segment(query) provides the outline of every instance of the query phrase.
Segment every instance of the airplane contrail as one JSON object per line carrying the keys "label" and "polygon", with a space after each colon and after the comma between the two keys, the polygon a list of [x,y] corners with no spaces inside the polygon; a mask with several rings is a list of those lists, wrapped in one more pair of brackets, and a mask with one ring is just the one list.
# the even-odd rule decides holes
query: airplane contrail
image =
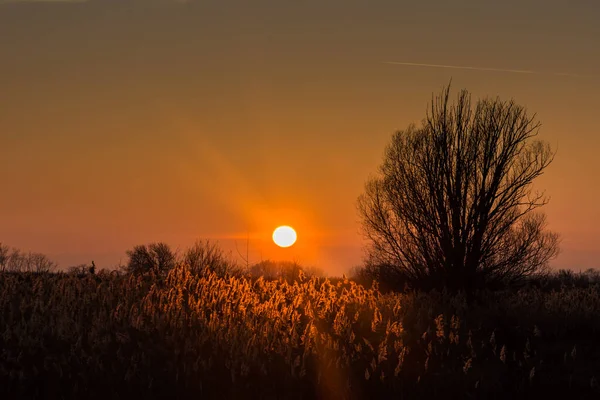
{"label": "airplane contrail", "polygon": [[542,74],[558,76],[586,77],[578,74],[564,73],[542,72],[529,70],[507,69],[491,68],[482,67],[464,66],[449,65],[437,64],[413,63],[409,62],[402,62],[386,61],[385,64],[401,65],[408,66],[417,66],[424,67],[441,68],[458,69],[473,70],[482,71],[505,72],[511,73],[530,74]]}

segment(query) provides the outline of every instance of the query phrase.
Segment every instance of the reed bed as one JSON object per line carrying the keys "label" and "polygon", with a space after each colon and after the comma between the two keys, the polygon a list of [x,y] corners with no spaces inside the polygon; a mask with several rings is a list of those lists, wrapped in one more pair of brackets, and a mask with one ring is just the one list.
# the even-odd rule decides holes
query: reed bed
{"label": "reed bed", "polygon": [[366,288],[348,279],[300,278],[294,282],[236,277],[221,277],[214,273],[193,276],[185,266],[178,266],[162,277],[109,274],[83,275],[55,273],[0,273],[0,394],[5,398],[257,398],[271,399],[456,398],[535,398],[552,395],[573,398],[600,398],[600,289],[596,286],[545,291],[534,288],[502,293],[480,293],[475,303],[467,303],[463,296],[444,293],[381,293],[376,286]]}

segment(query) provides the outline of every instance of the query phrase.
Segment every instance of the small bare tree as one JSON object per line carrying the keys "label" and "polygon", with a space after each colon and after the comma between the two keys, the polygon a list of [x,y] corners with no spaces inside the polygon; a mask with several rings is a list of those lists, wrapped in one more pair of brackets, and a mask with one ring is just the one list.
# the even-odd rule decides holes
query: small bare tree
{"label": "small bare tree", "polygon": [[558,254],[558,235],[545,231],[546,219],[537,209],[548,202],[544,194],[531,191],[531,184],[553,160],[554,154],[548,144],[534,139],[541,125],[521,105],[496,99],[479,100],[472,108],[469,92],[461,91],[455,104],[449,104],[449,86],[432,103],[421,126],[410,125],[407,130],[396,132],[387,148],[378,175],[370,179],[358,201],[358,207],[363,223],[363,230],[370,243],[366,270],[376,277],[425,288],[443,287],[470,292],[483,285],[514,284],[545,267],[548,261]]}
{"label": "small bare tree", "polygon": [[307,275],[301,265],[293,261],[282,261],[264,260],[251,266],[248,271],[251,276],[256,278],[261,276],[268,280],[277,279],[284,279],[290,282],[296,281],[301,277]]}
{"label": "small bare tree", "polygon": [[7,265],[7,270],[11,272],[23,272],[26,270],[27,266],[26,258],[26,254],[15,248],[14,247],[12,251],[9,255]]}
{"label": "small bare tree", "polygon": [[50,272],[56,269],[57,264],[51,260],[45,255],[40,253],[29,253],[26,258],[27,258],[27,263],[26,261],[28,271],[33,272],[41,273]]}
{"label": "small bare tree", "polygon": [[160,242],[158,243],[152,243],[148,245],[136,245],[132,250],[126,251],[129,259],[125,268],[125,272],[134,274],[152,272],[162,274],[166,273],[174,267],[176,263],[176,257],[170,247],[165,243]]}
{"label": "small bare tree", "polygon": [[207,272],[215,272],[218,276],[233,275],[237,275],[241,273],[241,269],[232,261],[225,254],[218,244],[208,240],[202,241],[198,240],[184,253],[183,260],[183,264],[192,274],[199,275]]}
{"label": "small bare tree", "polygon": [[94,261],[92,261],[91,264],[87,264],[83,263],[78,265],[72,266],[67,269],[67,272],[72,275],[84,276],[87,275],[94,275],[96,272],[96,266]]}
{"label": "small bare tree", "polygon": [[0,271],[21,272],[51,272],[57,268],[57,264],[51,260],[46,255],[39,253],[34,253],[30,252],[26,253],[14,248],[11,249],[10,247],[0,243]]}
{"label": "small bare tree", "polygon": [[0,272],[4,272],[7,268],[9,259],[10,251],[10,247],[0,242]]}

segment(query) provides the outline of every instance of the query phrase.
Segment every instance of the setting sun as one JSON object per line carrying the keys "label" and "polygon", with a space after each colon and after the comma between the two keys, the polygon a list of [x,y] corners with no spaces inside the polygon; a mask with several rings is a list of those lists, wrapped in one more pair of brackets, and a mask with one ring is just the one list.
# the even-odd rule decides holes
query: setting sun
{"label": "setting sun", "polygon": [[280,226],[274,230],[272,237],[275,244],[279,246],[284,248],[292,246],[297,240],[297,235],[295,231],[292,227],[288,226]]}

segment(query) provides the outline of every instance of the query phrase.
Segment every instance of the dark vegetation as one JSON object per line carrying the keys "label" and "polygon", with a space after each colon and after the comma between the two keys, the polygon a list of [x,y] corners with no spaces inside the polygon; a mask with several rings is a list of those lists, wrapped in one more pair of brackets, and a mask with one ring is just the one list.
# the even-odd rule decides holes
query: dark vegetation
{"label": "dark vegetation", "polygon": [[450,106],[447,88],[433,104],[421,127],[412,126],[394,135],[379,175],[369,181],[358,205],[371,246],[365,265],[354,270],[350,277],[325,279],[318,270],[268,260],[241,267],[211,242],[199,242],[179,255],[164,243],[141,244],[128,251],[128,263],[115,271],[97,270],[95,264],[77,266],[60,273],[46,257],[0,246],[0,395],[4,398],[122,399],[139,398],[209,398],[306,399],[435,398],[510,399],[555,398],[600,399],[600,271],[548,271],[548,261],[558,253],[558,235],[545,231],[545,217],[537,210],[547,202],[543,195],[531,192],[531,182],[548,166],[554,155],[546,144],[533,140],[540,125],[519,105],[498,100],[479,101],[473,109],[466,91]]}
{"label": "dark vegetation", "polygon": [[382,294],[376,287],[366,288],[350,279],[302,278],[292,281],[235,276],[219,276],[209,268],[195,276],[182,263],[163,276],[152,271],[136,275],[102,270],[95,273],[0,272],[0,394],[5,398],[323,398],[505,398],[597,398],[600,363],[600,282],[598,271],[582,273],[561,272],[532,278],[519,290],[480,291],[477,302],[469,304],[464,295],[437,291]]}
{"label": "dark vegetation", "polygon": [[553,160],[554,154],[548,144],[536,139],[540,124],[525,108],[512,101],[503,101],[497,98],[478,100],[474,106],[467,90],[461,91],[455,104],[450,102],[448,86],[432,103],[420,127],[412,125],[394,135],[386,150],[378,175],[368,181],[358,204],[365,235],[370,243],[366,272],[379,280],[405,282],[413,288],[463,290],[469,295],[479,288],[497,288],[518,285],[527,277],[545,268],[548,261],[558,254],[558,235],[545,230],[546,219],[539,209],[548,202],[544,194],[532,190],[532,183]]}
{"label": "dark vegetation", "polygon": [[52,262],[48,257],[40,253],[24,252],[18,249],[10,247],[0,242],[0,272],[48,272],[56,268],[56,263]]}

